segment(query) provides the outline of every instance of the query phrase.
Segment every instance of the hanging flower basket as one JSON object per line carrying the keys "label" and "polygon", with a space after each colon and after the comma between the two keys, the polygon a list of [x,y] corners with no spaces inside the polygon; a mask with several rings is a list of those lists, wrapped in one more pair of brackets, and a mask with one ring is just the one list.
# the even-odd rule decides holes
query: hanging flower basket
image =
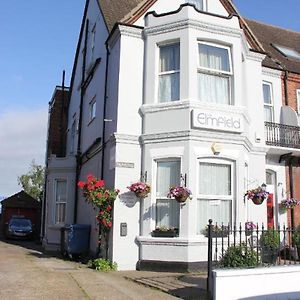
{"label": "hanging flower basket", "polygon": [[186,193],[185,195],[175,197],[175,200],[180,203],[184,203],[187,199],[189,197]]}
{"label": "hanging flower basket", "polygon": [[170,198],[174,197],[176,201],[180,203],[184,203],[188,198],[191,199],[192,199],[191,195],[191,191],[188,188],[179,186],[174,186],[176,187],[171,187],[167,196],[169,198]]}
{"label": "hanging flower basket", "polygon": [[141,198],[139,199],[146,198],[149,193],[150,193],[151,189],[150,185],[146,183],[142,182],[137,182],[132,184],[128,187],[127,187],[129,190],[135,193],[136,197]]}
{"label": "hanging flower basket", "polygon": [[256,205],[261,205],[263,202],[265,198],[264,197],[260,197],[256,196],[252,198],[252,202]]}
{"label": "hanging flower basket", "polygon": [[252,202],[256,205],[260,205],[262,204],[264,200],[268,198],[269,193],[262,189],[260,186],[256,188],[251,190],[248,190],[245,195],[248,199],[248,200],[252,200]]}

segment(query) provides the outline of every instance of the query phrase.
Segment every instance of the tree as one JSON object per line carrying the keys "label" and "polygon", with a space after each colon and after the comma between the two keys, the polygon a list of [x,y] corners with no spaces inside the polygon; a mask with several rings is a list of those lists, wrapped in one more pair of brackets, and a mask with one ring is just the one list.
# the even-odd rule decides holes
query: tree
{"label": "tree", "polygon": [[18,177],[18,184],[22,186],[23,190],[34,198],[40,201],[42,196],[44,185],[45,168],[42,166],[35,163],[35,159],[31,161],[29,172]]}

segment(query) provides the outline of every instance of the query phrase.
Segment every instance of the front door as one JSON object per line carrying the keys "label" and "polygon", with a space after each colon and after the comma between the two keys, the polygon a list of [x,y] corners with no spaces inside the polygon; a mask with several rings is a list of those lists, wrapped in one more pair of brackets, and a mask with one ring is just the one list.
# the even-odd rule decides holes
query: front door
{"label": "front door", "polygon": [[277,219],[275,211],[276,205],[275,207],[276,199],[276,175],[274,171],[268,170],[267,169],[266,174],[267,188],[266,188],[269,193],[269,196],[267,202],[267,224],[268,228],[274,228],[274,225],[277,224]]}

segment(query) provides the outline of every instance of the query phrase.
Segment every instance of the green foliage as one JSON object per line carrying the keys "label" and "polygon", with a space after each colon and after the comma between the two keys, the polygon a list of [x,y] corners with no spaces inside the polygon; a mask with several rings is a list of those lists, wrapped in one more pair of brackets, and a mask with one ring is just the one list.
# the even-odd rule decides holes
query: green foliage
{"label": "green foliage", "polygon": [[272,229],[268,229],[262,233],[260,239],[260,243],[262,248],[266,248],[274,250],[278,249],[280,244],[280,236],[278,232]]}
{"label": "green foliage", "polygon": [[44,187],[44,183],[45,169],[43,166],[36,164],[34,160],[31,161],[29,172],[18,177],[18,184],[22,186],[23,190],[34,198],[40,201],[42,196],[42,192]]}
{"label": "green foliage", "polygon": [[88,265],[89,268],[95,269],[95,270],[104,272],[115,271],[117,270],[117,265],[115,262],[113,263],[107,260],[100,258],[96,258],[98,259],[93,259],[89,260],[87,265]]}
{"label": "green foliage", "polygon": [[293,242],[295,245],[299,247],[300,245],[300,226],[298,226],[293,234]]}
{"label": "green foliage", "polygon": [[257,265],[258,264],[256,252],[248,247],[243,243],[239,245],[229,247],[220,261],[220,266],[225,268],[242,268],[253,267]]}

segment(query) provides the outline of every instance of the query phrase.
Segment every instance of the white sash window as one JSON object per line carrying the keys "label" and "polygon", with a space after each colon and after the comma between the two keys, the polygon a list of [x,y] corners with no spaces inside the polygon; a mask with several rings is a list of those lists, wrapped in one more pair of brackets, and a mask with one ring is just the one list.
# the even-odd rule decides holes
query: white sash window
{"label": "white sash window", "polygon": [[159,102],[166,102],[179,100],[180,86],[180,43],[172,44],[164,45],[159,47],[159,93],[158,98]]}
{"label": "white sash window", "polygon": [[66,214],[67,194],[67,181],[65,180],[56,180],[55,195],[55,224],[64,224],[66,219]]}
{"label": "white sash window", "polygon": [[167,198],[167,195],[171,186],[175,186],[180,184],[180,160],[163,160],[157,162],[157,169],[156,192],[156,226],[160,227],[164,226],[169,228],[173,227],[175,228],[179,228],[179,204],[176,200]]}
{"label": "white sash window", "polygon": [[273,101],[272,88],[272,84],[267,82],[263,82],[263,91],[264,109],[264,120],[268,122],[274,122],[274,116]]}
{"label": "white sash window", "polygon": [[233,184],[233,164],[224,160],[209,159],[211,160],[201,160],[199,164],[199,188],[197,200],[198,204],[198,214],[197,231],[199,235],[207,224],[209,219],[212,219],[214,223],[227,225],[228,223],[232,223]]}
{"label": "white sash window", "polygon": [[230,89],[232,75],[231,58],[230,51],[229,47],[217,46],[211,43],[207,43],[199,42],[198,45],[199,58],[198,73],[198,97],[201,102],[224,104],[232,104],[231,97],[231,87]]}

